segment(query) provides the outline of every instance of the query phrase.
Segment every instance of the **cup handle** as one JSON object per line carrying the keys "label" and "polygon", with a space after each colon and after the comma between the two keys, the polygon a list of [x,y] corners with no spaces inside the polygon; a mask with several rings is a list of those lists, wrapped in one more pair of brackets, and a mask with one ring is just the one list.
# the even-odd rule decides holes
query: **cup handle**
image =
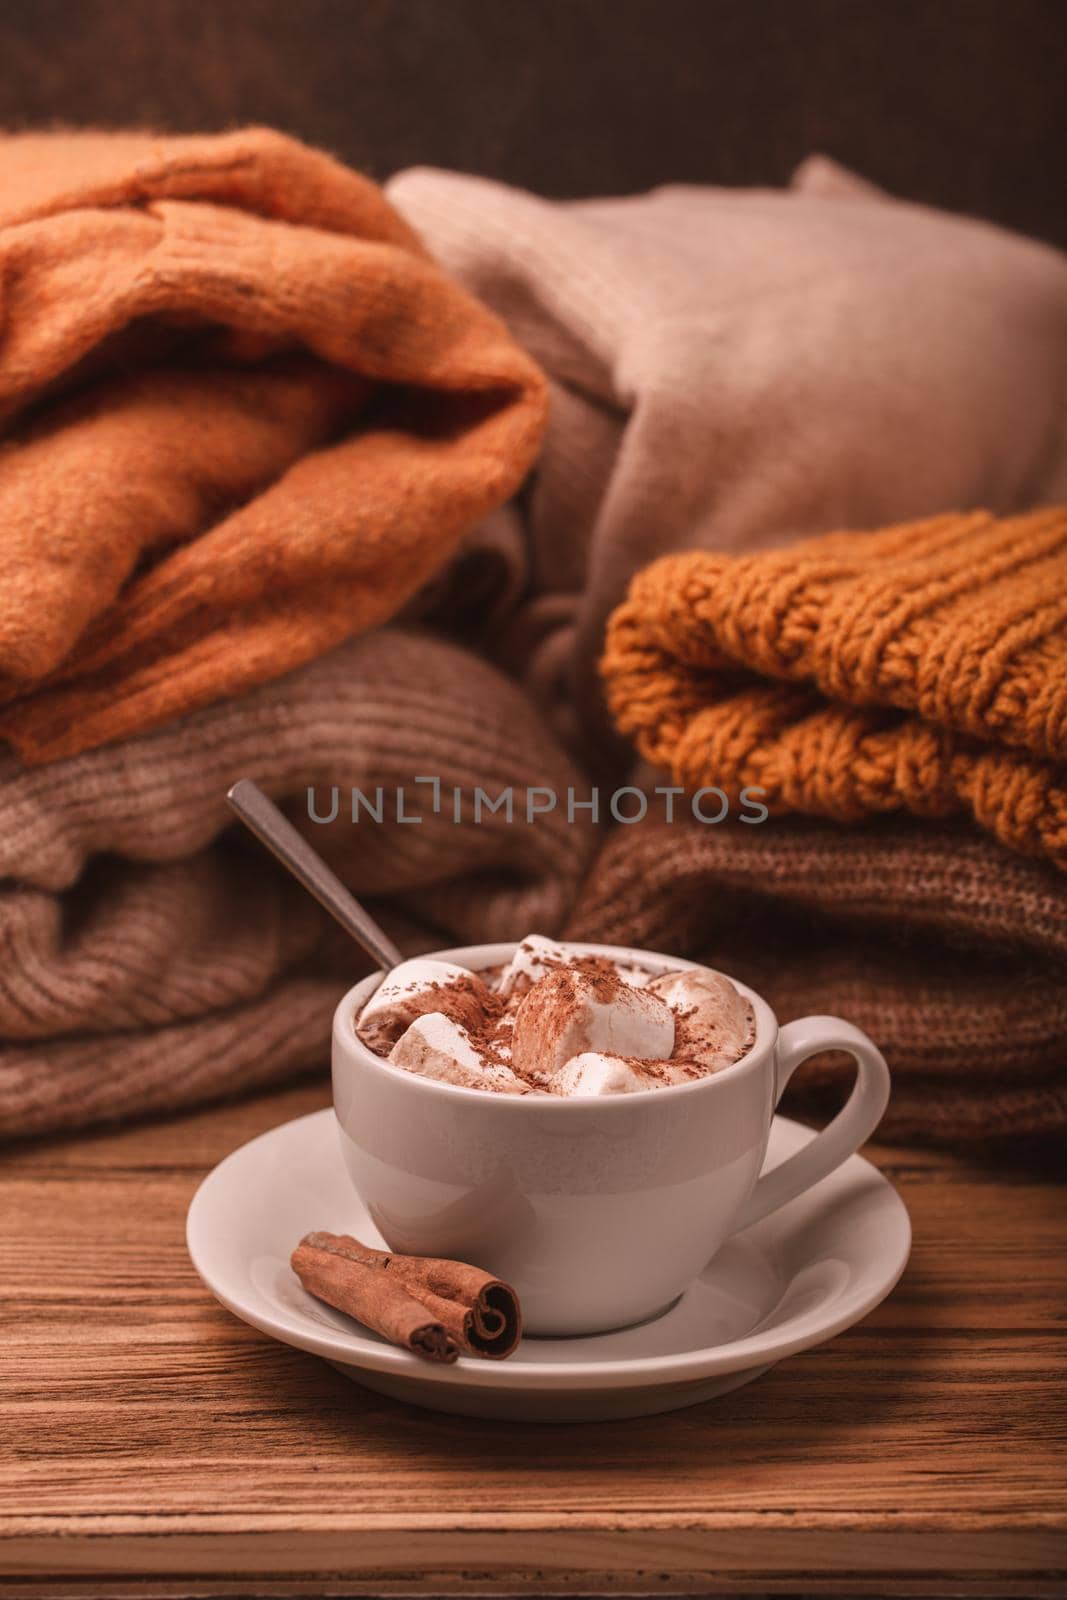
{"label": "cup handle", "polygon": [[735,1227],[738,1232],[769,1214],[827,1176],[862,1145],[879,1124],[889,1099],[890,1079],[885,1059],[873,1042],[861,1029],[833,1016],[808,1016],[781,1027],[775,1051],[775,1108],[794,1072],[807,1058],[825,1050],[841,1050],[851,1055],[856,1063],[856,1078],[850,1097],[838,1114],[809,1144],[760,1178],[742,1209]]}

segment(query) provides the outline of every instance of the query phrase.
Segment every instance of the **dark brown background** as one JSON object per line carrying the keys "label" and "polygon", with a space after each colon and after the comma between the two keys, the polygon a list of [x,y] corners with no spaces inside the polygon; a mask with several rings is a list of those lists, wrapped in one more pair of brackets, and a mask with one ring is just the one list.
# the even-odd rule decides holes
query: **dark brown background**
{"label": "dark brown background", "polygon": [[823,149],[901,194],[986,215],[1066,245],[1064,95],[1067,82],[1067,0],[0,0],[0,124],[138,124],[191,132],[256,120],[281,127],[337,152],[379,178],[416,161],[481,172],[557,196],[638,190],[662,181],[781,182],[803,154]]}

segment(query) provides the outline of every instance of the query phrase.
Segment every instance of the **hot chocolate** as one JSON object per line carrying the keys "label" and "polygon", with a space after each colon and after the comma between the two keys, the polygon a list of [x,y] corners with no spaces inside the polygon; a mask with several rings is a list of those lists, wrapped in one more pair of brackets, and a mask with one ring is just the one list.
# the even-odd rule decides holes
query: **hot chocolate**
{"label": "hot chocolate", "polygon": [[682,969],[658,975],[599,955],[585,955],[536,934],[524,939],[507,965],[478,973],[445,961],[421,958],[405,962],[389,973],[355,1019],[356,1033],[369,1048],[404,1070],[467,1087],[507,1094],[593,1096],[651,1090],[695,1081],[736,1062],[750,1049],[756,1033],[752,1006],[726,978],[707,969]]}

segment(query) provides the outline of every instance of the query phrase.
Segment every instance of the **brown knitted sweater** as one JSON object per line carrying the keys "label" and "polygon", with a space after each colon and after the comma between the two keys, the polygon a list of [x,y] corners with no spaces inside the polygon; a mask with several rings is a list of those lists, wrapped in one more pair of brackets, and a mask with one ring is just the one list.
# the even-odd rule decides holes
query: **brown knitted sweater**
{"label": "brown knitted sweater", "polygon": [[1051,508],[1000,521],[985,513],[951,514],[866,535],[836,533],[785,550],[735,559],[699,552],[669,556],[645,569],[632,583],[627,602],[613,613],[601,666],[608,700],[619,729],[635,737],[639,751],[685,786],[760,787],[773,815],[795,810],[846,821],[895,810],[942,818],[968,812],[1008,846],[1067,865],[1067,509]]}
{"label": "brown knitted sweater", "polygon": [[[181,1107],[266,1084],[328,1061],[331,1011],[366,964],[361,952],[262,849],[231,826],[225,791],[238,776],[249,775],[290,808],[313,841],[409,951],[523,935],[533,928],[557,930],[594,852],[595,828],[554,811],[529,826],[489,811],[473,826],[470,793],[514,786],[520,816],[525,785],[580,786],[581,776],[557,748],[517,686],[465,651],[411,631],[391,628],[359,638],[281,680],[124,743],[38,768],[0,761],[0,1138]],[[351,822],[350,788],[384,792],[383,821]],[[307,821],[307,787],[315,786],[317,811],[328,811],[331,786],[339,787],[338,818],[328,826]],[[415,777],[439,776],[444,803],[435,815]],[[424,818],[416,825],[397,824],[392,799],[398,785],[406,790],[405,813]],[[456,825],[451,796],[461,789],[465,825]]]}
{"label": "brown knitted sweater", "polygon": [[[839,1014],[864,1027],[884,1050],[894,1078],[883,1133],[899,1139],[990,1145],[1005,1137],[1061,1138],[1067,1130],[1067,879],[1047,864],[1011,854],[972,827],[887,818],[848,830],[812,819],[787,818],[758,825],[650,821],[618,829],[602,851],[566,927],[571,937],[637,945],[704,960],[750,983],[768,998],[782,1022],[811,1013]],[[853,1068],[826,1055],[805,1066],[791,1087],[791,1107],[822,1115],[843,1090]]]}

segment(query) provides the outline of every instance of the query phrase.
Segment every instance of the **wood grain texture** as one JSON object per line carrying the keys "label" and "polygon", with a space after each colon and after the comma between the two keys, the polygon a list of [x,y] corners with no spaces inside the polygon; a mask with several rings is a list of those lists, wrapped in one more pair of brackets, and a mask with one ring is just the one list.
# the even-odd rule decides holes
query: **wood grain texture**
{"label": "wood grain texture", "polygon": [[416,1593],[751,1593],[1049,1595],[1067,1593],[1067,1404],[1064,1399],[1067,1213],[1063,1188],[1040,1171],[983,1169],[937,1152],[873,1151],[908,1203],[916,1232],[913,1260],[892,1298],[853,1331],[776,1369],[754,1385],[682,1413],[574,1428],[497,1424],[418,1411],[361,1389],[312,1356],[281,1346],[231,1318],[202,1289],[184,1251],[184,1211],[201,1176],[230,1149],[279,1122],[325,1103],[320,1082],[175,1121],[9,1151],[0,1160],[0,1318],[5,1356],[0,1384],[0,1587],[2,1596]]}

